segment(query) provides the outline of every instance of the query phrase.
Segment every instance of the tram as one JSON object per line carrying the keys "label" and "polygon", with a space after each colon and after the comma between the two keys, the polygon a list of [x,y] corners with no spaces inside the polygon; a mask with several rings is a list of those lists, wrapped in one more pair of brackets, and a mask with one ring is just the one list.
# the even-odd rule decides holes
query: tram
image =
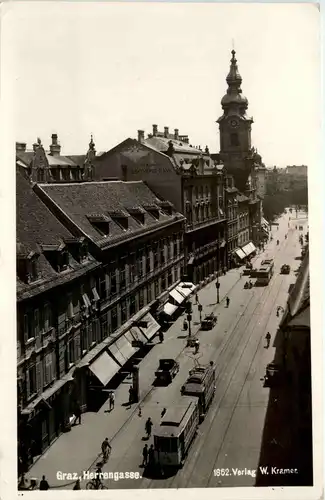
{"label": "tram", "polygon": [[185,383],[181,389],[181,393],[184,395],[194,396],[198,398],[200,415],[200,421],[204,420],[205,417],[210,404],[211,403],[215,393],[215,368],[211,365],[207,366],[199,366],[190,371],[189,376]]}
{"label": "tram", "polygon": [[183,464],[191,444],[196,435],[200,420],[200,412],[197,398],[185,396],[181,396],[178,402],[170,408],[167,411],[154,435],[155,462],[162,468],[172,467],[181,468]]}

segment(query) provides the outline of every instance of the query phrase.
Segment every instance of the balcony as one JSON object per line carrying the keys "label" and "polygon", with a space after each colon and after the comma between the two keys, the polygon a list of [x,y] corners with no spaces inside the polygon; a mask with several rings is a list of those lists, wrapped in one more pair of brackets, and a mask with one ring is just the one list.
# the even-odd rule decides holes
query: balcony
{"label": "balcony", "polygon": [[186,226],[186,231],[187,233],[192,232],[205,227],[225,221],[226,219],[225,217],[221,218],[213,217],[210,218],[200,222],[191,223],[187,223]]}

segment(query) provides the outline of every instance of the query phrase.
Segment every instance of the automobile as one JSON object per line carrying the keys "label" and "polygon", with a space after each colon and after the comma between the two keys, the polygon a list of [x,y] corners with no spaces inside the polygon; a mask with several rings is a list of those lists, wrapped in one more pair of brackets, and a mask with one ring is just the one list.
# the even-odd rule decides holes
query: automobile
{"label": "automobile", "polygon": [[155,373],[156,378],[160,381],[163,382],[170,383],[175,376],[176,376],[179,371],[179,363],[173,359],[160,359],[159,362],[158,368]]}
{"label": "automobile", "polygon": [[283,266],[282,264],[281,271],[280,269],[281,274],[288,274],[290,273],[290,269],[291,269],[289,265],[285,264]]}
{"label": "automobile", "polygon": [[205,317],[201,322],[201,330],[211,330],[217,322],[217,316],[212,313],[209,313],[211,314],[205,316]]}

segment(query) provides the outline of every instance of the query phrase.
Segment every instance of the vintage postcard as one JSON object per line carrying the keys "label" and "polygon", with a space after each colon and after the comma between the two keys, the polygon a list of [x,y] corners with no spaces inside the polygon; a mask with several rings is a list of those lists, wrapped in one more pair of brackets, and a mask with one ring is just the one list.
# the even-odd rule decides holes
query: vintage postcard
{"label": "vintage postcard", "polygon": [[160,498],[183,495],[225,498],[320,498],[322,490],[322,256],[323,206],[317,203],[323,197],[320,169],[320,11],[314,4],[16,2],[3,5],[1,39],[3,128],[2,149],[4,183],[2,189],[3,240],[12,241],[12,250],[2,255],[2,295],[9,326],[2,333],[4,413],[3,438],[1,444],[2,498],[31,497],[39,490],[70,498],[88,498],[145,495],[148,489]]}

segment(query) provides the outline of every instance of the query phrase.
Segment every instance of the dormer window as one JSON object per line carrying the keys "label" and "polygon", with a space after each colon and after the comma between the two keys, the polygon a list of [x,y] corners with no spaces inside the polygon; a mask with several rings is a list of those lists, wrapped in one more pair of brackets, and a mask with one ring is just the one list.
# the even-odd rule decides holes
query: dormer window
{"label": "dormer window", "polygon": [[145,210],[140,207],[134,207],[136,208],[128,209],[128,210],[131,215],[139,224],[144,225],[145,221]]}
{"label": "dormer window", "polygon": [[112,219],[121,229],[126,230],[128,229],[128,213],[127,213],[122,210],[119,210],[115,211],[109,212],[109,214]]}
{"label": "dormer window", "polygon": [[69,266],[69,254],[67,250],[65,249],[60,252],[58,266],[58,271],[61,272],[67,270]]}
{"label": "dormer window", "polygon": [[38,261],[39,255],[32,251],[29,255],[18,255],[17,264],[17,272],[19,279],[25,283],[32,283],[38,280],[40,276]]}
{"label": "dormer window", "polygon": [[162,201],[158,204],[167,215],[172,215],[173,211],[173,205],[168,201]]}
{"label": "dormer window", "polygon": [[159,220],[159,208],[157,205],[153,204],[151,205],[143,205],[143,208],[153,217],[157,220]]}
{"label": "dormer window", "polygon": [[80,249],[79,253],[80,257],[80,262],[83,262],[88,259],[88,246],[87,242],[84,242],[80,244]]}
{"label": "dormer window", "polygon": [[92,226],[103,236],[108,236],[110,232],[110,228],[109,226],[111,219],[107,216],[103,214],[94,214],[87,216],[87,217]]}

